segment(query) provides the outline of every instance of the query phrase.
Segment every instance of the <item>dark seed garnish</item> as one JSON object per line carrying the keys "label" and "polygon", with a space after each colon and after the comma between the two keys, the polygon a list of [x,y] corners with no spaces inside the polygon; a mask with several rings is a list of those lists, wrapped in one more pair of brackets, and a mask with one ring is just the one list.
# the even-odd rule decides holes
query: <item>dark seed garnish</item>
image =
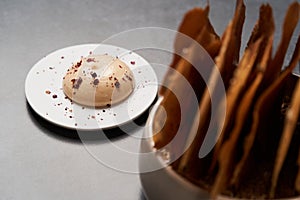
{"label": "dark seed garnish", "polygon": [[93,82],[94,85],[98,85],[99,84],[99,80],[97,79],[96,78]]}
{"label": "dark seed garnish", "polygon": [[98,75],[94,72],[90,74],[92,75],[91,76],[94,78],[98,77],[96,76]]}
{"label": "dark seed garnish", "polygon": [[[83,81],[81,77],[80,76],[77,80],[76,78],[73,84],[73,87],[74,89],[78,89],[80,86],[82,82]],[[70,80],[73,82],[72,80],[74,79]]]}
{"label": "dark seed garnish", "polygon": [[116,83],[114,84],[116,88],[119,88],[120,87],[120,83],[117,81],[118,82],[114,82]]}

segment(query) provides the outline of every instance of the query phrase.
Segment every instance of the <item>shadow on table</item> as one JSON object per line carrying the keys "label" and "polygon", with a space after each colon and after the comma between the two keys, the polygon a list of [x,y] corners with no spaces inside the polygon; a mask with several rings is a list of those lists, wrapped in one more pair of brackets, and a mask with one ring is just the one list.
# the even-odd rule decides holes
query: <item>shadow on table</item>
{"label": "shadow on table", "polygon": [[147,119],[150,110],[147,110],[140,116],[131,122],[115,128],[105,130],[87,131],[72,130],[58,126],[46,120],[38,115],[31,107],[27,101],[27,110],[30,117],[33,123],[44,133],[53,138],[66,141],[66,142],[77,143],[82,143],[82,139],[86,143],[99,143],[104,142],[108,139],[111,141],[118,140],[128,136],[128,133],[136,132],[139,128],[143,127]]}

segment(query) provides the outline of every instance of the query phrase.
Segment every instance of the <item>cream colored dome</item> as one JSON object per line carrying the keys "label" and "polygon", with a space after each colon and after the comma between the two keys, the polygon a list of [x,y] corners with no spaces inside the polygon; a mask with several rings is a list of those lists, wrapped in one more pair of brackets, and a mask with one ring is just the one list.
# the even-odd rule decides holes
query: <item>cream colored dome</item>
{"label": "cream colored dome", "polygon": [[83,58],[77,63],[72,66],[67,72],[63,80],[63,89],[65,94],[72,100],[77,103],[88,106],[94,106],[98,107],[105,106],[109,106],[120,102],[127,98],[132,92],[134,88],[134,80],[133,73],[126,64],[118,59],[108,55],[90,55],[90,56]]}

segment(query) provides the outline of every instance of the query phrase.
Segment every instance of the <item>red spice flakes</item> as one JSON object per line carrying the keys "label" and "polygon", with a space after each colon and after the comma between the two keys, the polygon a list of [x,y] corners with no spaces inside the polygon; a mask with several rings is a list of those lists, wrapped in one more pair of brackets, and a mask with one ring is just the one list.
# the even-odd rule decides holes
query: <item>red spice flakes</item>
{"label": "red spice flakes", "polygon": [[90,51],[89,53],[91,56],[92,52],[92,51]]}
{"label": "red spice flakes", "polygon": [[89,64],[89,62],[96,62],[95,59],[96,58],[89,58],[86,60]]}
{"label": "red spice flakes", "polygon": [[135,61],[133,61],[129,62],[133,65],[135,65]]}
{"label": "red spice flakes", "polygon": [[75,66],[75,68],[79,68],[81,66],[82,62],[82,60],[78,62],[77,62]]}
{"label": "red spice flakes", "polygon": [[110,75],[109,80],[112,80],[113,77],[111,76]]}
{"label": "red spice flakes", "polygon": [[91,116],[92,119],[95,119],[95,116]]}
{"label": "red spice flakes", "polygon": [[58,97],[55,93],[53,96],[52,94],[52,98],[56,99]]}
{"label": "red spice flakes", "polygon": [[123,68],[120,64],[119,67],[119,68]]}
{"label": "red spice flakes", "polygon": [[47,94],[51,94],[51,91],[47,90],[44,92]]}

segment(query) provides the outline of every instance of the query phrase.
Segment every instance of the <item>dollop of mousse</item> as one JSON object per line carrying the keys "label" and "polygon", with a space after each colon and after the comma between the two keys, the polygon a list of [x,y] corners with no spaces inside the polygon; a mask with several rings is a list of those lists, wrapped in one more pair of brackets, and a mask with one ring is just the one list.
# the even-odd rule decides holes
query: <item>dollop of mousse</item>
{"label": "dollop of mousse", "polygon": [[76,103],[81,104],[87,106],[97,107],[110,106],[114,104],[118,103],[124,100],[131,94],[134,89],[134,77],[132,72],[128,66],[123,62],[117,58],[107,55],[90,55],[87,57],[83,57],[80,61],[73,65],[69,68],[66,74],[63,78],[63,90],[67,97]]}

